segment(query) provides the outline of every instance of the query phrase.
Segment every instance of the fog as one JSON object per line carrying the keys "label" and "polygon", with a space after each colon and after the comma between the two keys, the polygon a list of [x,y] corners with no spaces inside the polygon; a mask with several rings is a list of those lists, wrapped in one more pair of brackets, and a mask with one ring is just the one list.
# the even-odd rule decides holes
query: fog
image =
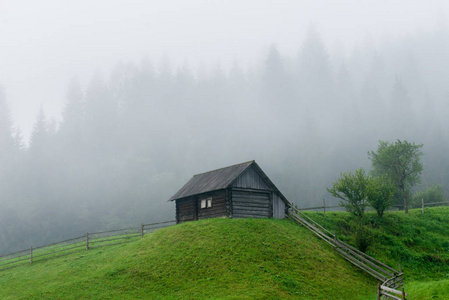
{"label": "fog", "polygon": [[32,127],[32,121],[42,103],[48,115],[60,121],[67,82],[76,75],[84,86],[96,71],[107,75],[117,62],[139,61],[148,56],[156,65],[168,58],[174,68],[187,62],[195,73],[200,66],[209,67],[219,64],[227,71],[236,59],[244,68],[256,65],[264,56],[270,44],[275,42],[282,54],[295,56],[310,25],[316,26],[327,48],[350,53],[355,45],[374,44],[380,39],[396,38],[411,34],[422,33],[445,21],[445,14],[449,6],[445,1],[428,1],[424,4],[413,1],[212,1],[135,1],[60,1],[56,0],[32,1],[15,1],[1,0],[0,5],[0,37],[2,42],[0,49],[0,82],[6,89],[14,121],[27,137]]}
{"label": "fog", "polygon": [[445,1],[429,1],[424,4],[404,1],[314,1],[170,1],[163,3],[144,1],[0,1],[0,196],[0,253],[38,245],[96,230],[110,229],[175,218],[173,204],[166,201],[194,174],[254,159],[290,201],[301,207],[312,206],[330,197],[325,188],[343,172],[361,167],[369,169],[368,150],[376,150],[379,140],[405,139],[423,145],[424,173],[420,190],[431,184],[442,184],[448,194],[449,164],[446,155],[449,144],[448,133],[449,30],[445,16],[449,8]]}

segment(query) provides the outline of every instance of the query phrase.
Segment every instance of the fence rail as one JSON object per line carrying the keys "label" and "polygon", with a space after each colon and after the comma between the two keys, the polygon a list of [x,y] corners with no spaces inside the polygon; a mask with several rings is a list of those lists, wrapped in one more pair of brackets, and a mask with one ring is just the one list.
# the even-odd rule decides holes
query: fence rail
{"label": "fence rail", "polygon": [[321,206],[312,207],[302,208],[297,208],[296,206],[296,209],[300,211],[313,210],[323,210],[323,213],[325,216],[326,210],[338,208],[344,209],[344,207],[340,205],[326,206],[326,201],[323,197],[323,205]]}
{"label": "fence rail", "polygon": [[424,208],[426,207],[424,206],[442,205],[440,204],[449,204],[449,201],[437,202],[429,203],[425,203],[423,198],[422,200],[421,206],[422,210],[422,214],[426,213],[425,212]]}
{"label": "fence rail", "polygon": [[[323,205],[321,206],[312,207],[300,208],[296,207],[294,208],[300,211],[315,210],[321,210],[323,211],[323,215],[325,215],[327,210],[338,208],[345,209],[343,205],[326,206],[325,199],[323,199]],[[412,207],[415,208],[421,208],[422,210],[422,214],[426,213],[424,208],[427,206],[435,206],[439,205],[440,206],[445,204],[449,205],[449,201],[436,202],[430,203],[425,203],[422,199],[421,205],[415,206]],[[392,208],[395,208],[401,210],[403,209],[403,205],[395,205],[387,211],[390,212]]]}
{"label": "fence rail", "polygon": [[133,227],[100,232],[86,233],[85,235],[37,247],[32,246],[28,249],[6,254],[0,256],[0,271],[30,263],[43,260],[67,255],[84,250],[88,250],[92,248],[115,245],[129,242],[141,238],[146,234],[153,232],[158,229],[174,225],[177,221],[165,221],[156,223],[142,224],[138,227]]}
{"label": "fence rail", "polygon": [[[407,299],[405,297],[409,295],[405,292],[403,286],[401,291],[397,290],[386,285],[385,283],[383,284],[378,283],[377,292],[377,300],[386,299],[403,300]],[[395,295],[400,295],[401,297],[400,298]]]}
{"label": "fence rail", "polygon": [[[322,226],[296,208],[290,208],[287,217],[304,226],[326,242],[334,247],[335,250],[345,259],[368,274],[372,276],[382,283],[378,285],[378,299],[405,299],[406,294],[404,293],[403,284],[403,274],[401,269],[399,266],[399,271],[377,260],[342,241],[337,239],[335,233],[333,234],[327,230]],[[401,298],[391,294],[401,295],[403,297]],[[397,290],[395,289],[402,287],[402,291]]]}

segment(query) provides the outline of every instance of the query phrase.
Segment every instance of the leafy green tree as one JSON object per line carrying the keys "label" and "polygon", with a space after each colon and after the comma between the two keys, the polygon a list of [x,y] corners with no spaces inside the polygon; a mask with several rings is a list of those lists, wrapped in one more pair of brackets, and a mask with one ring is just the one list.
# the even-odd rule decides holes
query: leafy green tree
{"label": "leafy green tree", "polygon": [[382,217],[385,210],[389,208],[393,203],[394,199],[393,197],[395,190],[395,186],[388,177],[385,175],[381,177],[370,177],[367,189],[367,200],[370,205],[375,209],[379,217]]}
{"label": "leafy green tree", "polygon": [[447,201],[447,198],[445,197],[442,185],[433,185],[424,190],[418,191],[413,195],[412,201],[412,205],[417,207],[421,205],[422,201],[424,201],[424,203],[430,203],[443,202]]}
{"label": "leafy green tree", "polygon": [[345,173],[341,173],[340,178],[336,181],[332,182],[332,188],[327,188],[328,192],[332,194],[333,196],[342,200],[341,205],[345,207],[347,211],[359,218],[363,217],[365,210],[368,204],[367,200],[367,191],[369,183],[369,177],[364,173],[366,172],[361,168],[355,171],[353,175],[351,172]]}
{"label": "leafy green tree", "polygon": [[387,175],[395,185],[399,193],[403,199],[405,213],[408,213],[408,192],[412,186],[420,182],[420,176],[423,169],[423,166],[420,158],[422,154],[421,149],[423,145],[416,145],[405,140],[400,142],[399,138],[395,143],[391,143],[384,141],[379,141],[379,145],[376,152],[372,151],[368,152],[368,156],[372,162],[372,174],[378,176]]}

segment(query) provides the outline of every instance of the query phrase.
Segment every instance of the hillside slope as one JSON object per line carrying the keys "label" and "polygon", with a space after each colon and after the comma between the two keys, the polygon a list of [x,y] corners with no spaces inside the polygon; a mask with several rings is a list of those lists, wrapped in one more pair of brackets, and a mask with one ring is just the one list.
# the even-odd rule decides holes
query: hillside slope
{"label": "hillside slope", "polygon": [[61,298],[119,298],[182,299],[205,298],[240,299],[372,299],[376,289],[375,281],[342,259],[331,247],[315,237],[312,233],[288,220],[211,219],[195,222],[190,222],[163,229],[132,243],[96,249],[0,272],[0,299]]}
{"label": "hillside slope", "polygon": [[[366,230],[364,234],[368,236],[371,244],[367,250],[368,254],[396,268],[401,263],[406,276],[405,280],[434,280],[445,279],[449,274],[449,207],[434,207],[425,209],[425,213],[421,214],[421,209],[411,209],[407,215],[402,211],[397,211],[385,214],[383,218],[379,218],[374,211],[367,213],[364,220]],[[308,215],[331,231],[335,231],[339,238],[355,245],[355,236],[356,228],[354,218],[345,212],[330,212],[325,214],[309,212]]]}
{"label": "hillside slope", "polygon": [[[410,294],[410,299],[449,299],[449,207],[426,208],[423,215],[420,209],[412,209],[407,215],[402,211],[397,211],[385,214],[383,218],[379,218],[374,211],[367,214],[364,221],[365,229],[364,235],[368,237],[371,244],[367,249],[366,253],[396,268],[401,264],[404,271],[405,285],[406,292]],[[347,212],[328,212],[324,217],[322,213],[314,212],[306,213],[328,229],[337,233],[338,238],[355,245],[355,233],[357,229],[353,218]]]}

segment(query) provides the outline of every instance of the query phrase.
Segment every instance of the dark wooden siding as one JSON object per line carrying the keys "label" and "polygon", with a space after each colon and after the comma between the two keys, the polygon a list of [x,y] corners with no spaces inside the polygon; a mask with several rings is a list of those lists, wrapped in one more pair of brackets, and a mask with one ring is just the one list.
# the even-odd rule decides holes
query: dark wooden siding
{"label": "dark wooden siding", "polygon": [[[224,217],[227,215],[226,198],[226,192],[223,190],[218,192],[202,194],[197,196],[197,203],[198,219],[214,218],[219,217]],[[201,208],[201,199],[206,199],[208,198],[212,198],[212,207],[208,208]]]}
{"label": "dark wooden siding", "polygon": [[246,188],[260,190],[271,190],[260,175],[250,166],[242,174],[237,177],[233,183],[232,187],[239,188]]}
{"label": "dark wooden siding", "polygon": [[232,216],[235,218],[266,218],[271,217],[270,209],[271,205],[270,200],[270,191],[254,191],[232,190]]}
{"label": "dark wooden siding", "polygon": [[176,200],[176,204],[177,220],[178,223],[183,223],[181,222],[196,220],[196,214],[195,197],[190,197],[182,199]]}
{"label": "dark wooden siding", "polygon": [[285,203],[277,194],[273,193],[273,218],[277,219],[281,219],[285,218]]}

